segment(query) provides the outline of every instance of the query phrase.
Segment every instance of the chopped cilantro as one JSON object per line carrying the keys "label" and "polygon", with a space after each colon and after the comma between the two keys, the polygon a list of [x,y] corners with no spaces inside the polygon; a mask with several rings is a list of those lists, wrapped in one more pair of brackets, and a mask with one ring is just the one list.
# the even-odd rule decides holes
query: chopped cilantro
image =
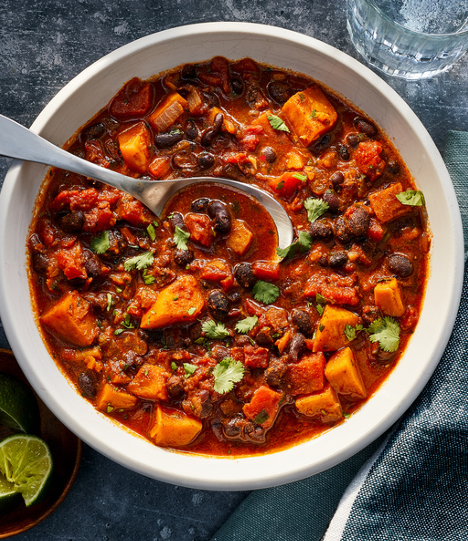
{"label": "chopped cilantro", "polygon": [[185,377],[188,378],[196,371],[197,367],[198,366],[188,363],[183,363],[183,365],[185,373]]}
{"label": "chopped cilantro", "polygon": [[324,309],[322,305],[318,304],[316,305],[316,309],[319,315],[322,316],[322,315],[324,311]]}
{"label": "chopped cilantro", "polygon": [[219,393],[222,394],[226,393],[232,390],[234,384],[242,380],[244,373],[244,367],[240,361],[236,361],[231,357],[226,357],[215,366],[213,370],[213,375],[215,379],[214,386],[214,390]]}
{"label": "chopped cilantro", "polygon": [[288,132],[289,134],[290,130],[289,129],[283,120],[279,117],[275,115],[268,115],[267,118],[272,128],[275,130]]}
{"label": "chopped cilantro", "polygon": [[264,410],[266,409],[262,409],[257,415],[254,420],[254,423],[260,425],[267,421],[270,417],[268,413]]}
{"label": "chopped cilantro", "polygon": [[173,361],[171,363],[171,369],[174,371],[176,371],[178,367],[177,368],[177,364]]}
{"label": "chopped cilantro", "polygon": [[300,231],[298,235],[298,239],[293,243],[289,246],[283,249],[277,248],[277,255],[283,259],[286,258],[290,258],[299,253],[303,253],[310,249],[312,242],[312,238],[308,232],[304,231]]}
{"label": "chopped cilantro", "polygon": [[223,339],[229,336],[229,332],[223,323],[216,322],[213,320],[207,320],[202,323],[202,330],[208,338],[213,339]]}
{"label": "chopped cilantro", "polygon": [[124,332],[124,329],[122,328],[118,328],[120,329],[116,329],[114,332],[114,335],[118,336],[119,335]]}
{"label": "chopped cilantro", "polygon": [[408,190],[395,195],[402,204],[410,206],[421,206],[425,205],[425,199],[422,191]]}
{"label": "chopped cilantro", "polygon": [[90,247],[93,252],[97,254],[102,254],[106,252],[110,247],[109,232],[104,230],[99,237],[94,237],[90,243]]}
{"label": "chopped cilantro", "polygon": [[174,242],[175,242],[178,249],[183,250],[187,250],[187,242],[190,237],[190,233],[182,230],[182,229],[177,226],[175,226],[174,237]]}
{"label": "chopped cilantro", "polygon": [[296,172],[292,176],[297,179],[303,181],[301,182],[305,182],[307,180],[307,176],[304,174]]}
{"label": "chopped cilantro", "polygon": [[317,116],[317,112],[314,108],[310,114],[310,118],[313,119],[311,118],[316,118]]}
{"label": "chopped cilantro", "polygon": [[194,314],[196,310],[196,308],[195,307],[191,307],[191,309],[190,307],[188,311],[187,311],[190,316]]}
{"label": "chopped cilantro", "polygon": [[280,294],[279,288],[273,284],[260,280],[255,283],[253,287],[252,292],[256,300],[265,304],[271,304],[276,301]]}
{"label": "chopped cilantro", "polygon": [[281,190],[282,190],[285,184],[285,181],[281,181],[279,182],[278,182],[276,186],[276,190],[280,191]]}
{"label": "chopped cilantro", "polygon": [[109,293],[107,293],[107,302],[106,311],[110,311],[111,308],[114,302],[113,299],[112,295]]}
{"label": "chopped cilantro", "polygon": [[312,223],[325,213],[329,208],[328,203],[320,199],[316,199],[309,197],[304,202],[304,207],[307,211],[308,217],[309,222]]}
{"label": "chopped cilantro", "polygon": [[316,302],[320,304],[326,304],[328,302],[326,298],[322,295],[319,293],[317,293],[316,296]]}
{"label": "chopped cilantro", "polygon": [[156,237],[155,229],[153,224],[149,224],[147,227],[147,231],[149,238],[150,236],[151,241],[154,241]]}
{"label": "chopped cilantro", "polygon": [[350,418],[351,415],[349,414],[351,413],[343,412],[343,417],[347,419]]}
{"label": "chopped cilantro", "polygon": [[152,251],[148,251],[144,253],[126,260],[124,263],[124,268],[127,272],[134,269],[142,270],[148,267],[153,263],[154,259],[154,255]]}
{"label": "chopped cilantro", "polygon": [[124,319],[122,323],[122,326],[127,329],[132,329],[136,327],[131,323],[131,319],[130,314],[126,313],[124,317]]}
{"label": "chopped cilantro", "polygon": [[388,352],[393,352],[398,349],[400,341],[400,328],[398,323],[391,317],[386,316],[386,317],[375,320],[368,328],[369,338],[371,342],[379,342],[379,345],[382,350]]}
{"label": "chopped cilantro", "polygon": [[143,282],[144,280],[145,285],[150,285],[154,283],[156,279],[154,276],[147,274],[147,269],[145,269],[142,274]]}
{"label": "chopped cilantro", "polygon": [[236,331],[243,334],[247,333],[254,328],[258,321],[258,317],[255,315],[238,321],[235,326]]}
{"label": "chopped cilantro", "polygon": [[345,328],[344,332],[349,342],[356,338],[356,333],[359,331],[363,330],[363,325],[359,324],[354,327],[350,326],[352,325],[347,324]]}

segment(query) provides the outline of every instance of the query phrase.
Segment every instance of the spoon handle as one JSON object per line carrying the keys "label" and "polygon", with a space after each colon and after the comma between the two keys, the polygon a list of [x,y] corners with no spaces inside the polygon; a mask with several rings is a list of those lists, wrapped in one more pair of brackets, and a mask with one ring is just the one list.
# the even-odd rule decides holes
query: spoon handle
{"label": "spoon handle", "polygon": [[76,156],[58,147],[14,121],[0,114],[0,155],[12,158],[44,164],[53,166],[101,181],[118,189],[129,192],[137,198],[137,193],[132,193],[127,177],[111,170],[99,166]]}

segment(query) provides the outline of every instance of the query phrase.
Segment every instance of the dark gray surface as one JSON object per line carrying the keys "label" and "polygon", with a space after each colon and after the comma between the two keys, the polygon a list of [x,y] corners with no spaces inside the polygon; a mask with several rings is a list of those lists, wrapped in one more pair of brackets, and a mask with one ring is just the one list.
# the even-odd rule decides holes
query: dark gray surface
{"label": "dark gray surface", "polygon": [[[63,0],[59,1],[5,0],[0,4],[0,112],[28,127],[51,98],[78,73],[105,54],[140,37],[175,26],[201,22],[224,21],[246,21],[279,26],[315,37],[357,58],[346,30],[345,0],[290,0],[287,4],[276,0],[222,0],[216,3],[209,0],[142,1],[134,0]],[[20,541],[37,540],[77,540],[201,541],[209,539],[244,497],[247,493],[224,493],[185,489],[150,480],[113,463],[85,445],[82,465],[76,483],[62,506],[44,522],[32,530],[17,537]],[[383,77],[409,104],[425,125],[441,151],[447,129],[468,130],[468,56],[464,56],[453,69],[433,79],[416,83]],[[0,157],[0,178],[2,182],[10,161]],[[0,321],[0,347],[8,348],[8,344]]]}

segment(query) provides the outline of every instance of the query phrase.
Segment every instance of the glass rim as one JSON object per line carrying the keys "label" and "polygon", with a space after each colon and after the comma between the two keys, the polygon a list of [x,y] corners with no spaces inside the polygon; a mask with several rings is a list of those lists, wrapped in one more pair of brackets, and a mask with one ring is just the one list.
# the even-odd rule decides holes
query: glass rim
{"label": "glass rim", "polygon": [[[397,22],[393,20],[386,14],[382,11],[380,7],[376,5],[374,0],[361,0],[367,3],[385,20],[389,23],[409,34],[422,37],[436,41],[440,40],[444,40],[448,38],[453,38],[464,37],[468,36],[468,19],[464,22],[467,26],[465,30],[449,33],[443,33],[437,34],[422,32],[408,28]],[[354,0],[348,0],[350,3]]]}

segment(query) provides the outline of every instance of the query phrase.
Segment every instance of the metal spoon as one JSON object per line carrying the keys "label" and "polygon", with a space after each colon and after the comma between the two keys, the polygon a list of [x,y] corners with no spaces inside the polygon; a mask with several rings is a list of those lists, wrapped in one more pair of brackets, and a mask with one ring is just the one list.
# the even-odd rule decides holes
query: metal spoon
{"label": "metal spoon", "polygon": [[132,178],[102,167],[82,159],[54,145],[33,132],[7,117],[0,115],[0,155],[4,156],[53,166],[89,177],[114,187],[131,195],[142,202],[155,214],[159,216],[169,198],[179,190],[191,184],[203,182],[215,182],[241,190],[255,197],[266,209],[272,217],[276,225],[278,233],[278,244],[281,249],[291,245],[293,238],[293,227],[288,215],[280,203],[267,193],[256,187],[233,180],[215,177],[196,177],[179,179],[152,181]]}

